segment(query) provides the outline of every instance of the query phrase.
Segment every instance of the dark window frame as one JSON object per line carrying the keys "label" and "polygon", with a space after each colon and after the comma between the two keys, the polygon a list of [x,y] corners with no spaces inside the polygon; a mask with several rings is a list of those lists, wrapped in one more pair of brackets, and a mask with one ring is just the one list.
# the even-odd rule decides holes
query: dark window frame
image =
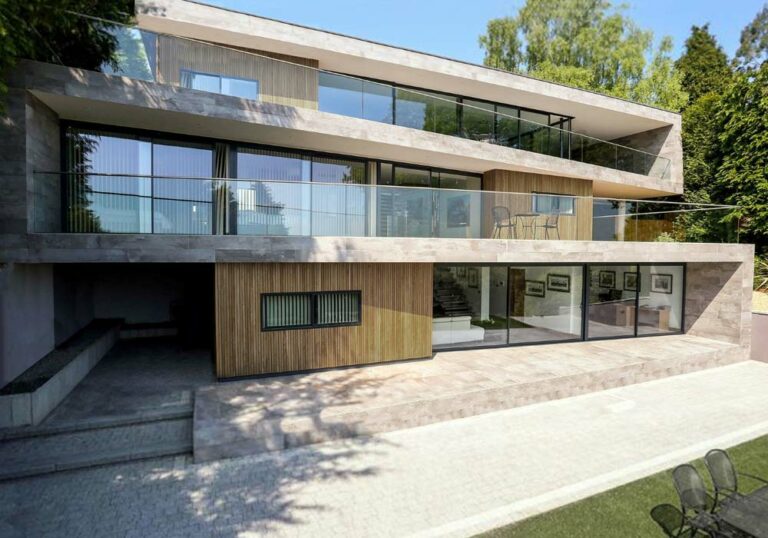
{"label": "dark window frame", "polygon": [[[362,300],[362,290],[332,290],[330,291],[311,291],[289,292],[269,292],[260,294],[261,331],[266,332],[305,329],[316,329],[337,327],[358,326],[362,324],[363,315]],[[310,323],[301,325],[271,326],[266,326],[266,308],[267,298],[273,296],[296,296],[299,295],[310,296]],[[320,323],[318,320],[319,315],[318,308],[318,297],[327,295],[350,294],[356,294],[358,316],[356,321],[349,322],[329,323]]]}

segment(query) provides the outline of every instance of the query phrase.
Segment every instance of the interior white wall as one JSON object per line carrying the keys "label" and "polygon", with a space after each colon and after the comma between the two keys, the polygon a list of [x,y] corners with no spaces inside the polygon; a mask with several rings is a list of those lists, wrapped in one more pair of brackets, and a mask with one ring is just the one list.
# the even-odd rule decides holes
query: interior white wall
{"label": "interior white wall", "polygon": [[[684,269],[682,266],[675,266],[654,265],[650,266],[641,266],[640,275],[640,304],[651,307],[670,306],[670,328],[679,330],[681,326],[681,322],[683,291]],[[651,291],[651,275],[656,273],[665,274],[672,274],[672,294],[661,293]]]}

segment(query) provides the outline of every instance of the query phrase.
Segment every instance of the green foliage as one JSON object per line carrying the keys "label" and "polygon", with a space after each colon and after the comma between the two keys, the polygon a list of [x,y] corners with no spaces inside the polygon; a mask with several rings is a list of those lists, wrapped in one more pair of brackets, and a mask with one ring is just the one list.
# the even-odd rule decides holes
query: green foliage
{"label": "green foliage", "polygon": [[724,94],[718,114],[718,120],[723,127],[718,137],[723,157],[716,174],[716,185],[726,202],[739,205],[740,209],[733,211],[733,216],[741,219],[743,236],[746,241],[755,243],[759,253],[764,251],[768,243],[768,61],[755,71],[739,74],[728,91]]}
{"label": "green foliage", "polygon": [[478,39],[486,52],[484,62],[491,67],[526,73],[535,77],[676,110],[684,105],[686,97],[670,56],[672,45],[670,38],[663,38],[658,48],[654,51],[652,33],[641,29],[625,15],[623,7],[614,7],[608,0],[528,0],[515,17],[489,20],[486,33]]}
{"label": "green foliage", "polygon": [[736,53],[735,62],[742,70],[750,70],[757,69],[763,61],[768,60],[768,3],[762,9],[755,17],[743,30],[740,37],[740,46]]}
{"label": "green foliage", "polygon": [[683,88],[689,95],[689,103],[693,104],[700,98],[711,93],[721,93],[727,86],[731,79],[732,75],[727,56],[714,37],[709,31],[709,24],[702,26],[692,26],[691,33],[685,43],[685,51],[675,64],[681,75]]}
{"label": "green foliage", "polygon": [[45,0],[0,0],[0,100],[7,91],[7,77],[19,59],[23,58],[93,70],[98,70],[104,62],[114,62],[116,39],[104,26],[91,19],[79,17],[78,13],[123,23],[131,22],[134,11],[133,0],[57,0],[53,2]]}
{"label": "green foliage", "polygon": [[768,258],[756,256],[755,258],[754,271],[754,289],[760,291],[768,291]]}

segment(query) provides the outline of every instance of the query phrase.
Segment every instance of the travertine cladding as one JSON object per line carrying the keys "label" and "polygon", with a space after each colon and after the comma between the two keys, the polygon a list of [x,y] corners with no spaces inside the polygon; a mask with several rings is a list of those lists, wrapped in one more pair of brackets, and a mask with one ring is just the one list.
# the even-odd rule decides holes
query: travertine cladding
{"label": "travertine cladding", "polygon": [[752,332],[751,359],[760,361],[768,362],[768,313],[758,313],[756,312],[752,314]]}
{"label": "travertine cladding", "polygon": [[[60,223],[60,212],[61,202],[58,177],[52,181],[35,184],[33,170],[58,170],[60,166],[59,157],[59,136],[58,118],[53,111],[28,92],[12,88],[4,100],[8,116],[0,122],[0,199],[0,233],[20,233],[28,231],[53,231]],[[33,197],[37,202],[37,206],[32,204]]]}
{"label": "travertine cladding", "polygon": [[753,263],[746,261],[742,263],[733,262],[725,263],[691,263],[687,264],[686,285],[685,317],[686,333],[726,341],[748,348],[751,342],[751,334],[752,316],[751,309],[753,274]]}
{"label": "travertine cladding", "polygon": [[[671,163],[669,173],[670,180],[676,185],[675,190],[681,192],[683,188],[683,164],[679,152],[682,145],[680,122],[673,125],[651,130],[613,140],[614,143],[645,151],[651,154],[669,159]],[[654,163],[652,170],[653,175],[660,175],[666,166],[666,162],[657,159]]]}
{"label": "travertine cladding", "polygon": [[732,262],[752,264],[754,249],[752,245],[728,244],[614,242],[588,241],[402,238],[291,237],[146,235],[138,234],[30,234],[0,236],[0,262],[12,261],[34,263],[57,262],[335,262],[448,263],[452,262],[499,263],[593,263],[696,262],[705,263]]}
{"label": "travertine cladding", "polygon": [[43,99],[49,101],[69,119],[250,142],[257,142],[350,154],[370,158],[387,159],[478,172],[495,168],[525,171],[585,179],[647,190],[647,196],[682,192],[682,187],[669,179],[641,175],[486,143],[301,108],[243,100],[239,98],[36,62],[23,62],[11,82],[18,87],[28,88]]}

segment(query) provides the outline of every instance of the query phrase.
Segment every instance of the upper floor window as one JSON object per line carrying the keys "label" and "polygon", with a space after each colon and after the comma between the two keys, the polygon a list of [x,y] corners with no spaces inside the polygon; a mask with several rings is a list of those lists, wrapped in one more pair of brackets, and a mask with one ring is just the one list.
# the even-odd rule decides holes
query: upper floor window
{"label": "upper floor window", "polygon": [[575,197],[571,196],[545,193],[532,193],[532,209],[534,213],[549,215],[575,215]]}
{"label": "upper floor window", "polygon": [[188,88],[238,97],[248,99],[257,100],[259,96],[259,81],[223,75],[203,73],[187,70],[181,70],[181,77],[182,86]]}

